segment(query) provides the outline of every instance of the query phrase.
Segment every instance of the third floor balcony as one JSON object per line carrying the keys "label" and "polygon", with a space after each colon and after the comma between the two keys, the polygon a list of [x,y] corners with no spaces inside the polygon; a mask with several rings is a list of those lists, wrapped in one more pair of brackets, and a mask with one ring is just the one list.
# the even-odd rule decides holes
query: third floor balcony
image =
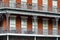
{"label": "third floor balcony", "polygon": [[47,5],[45,6],[39,6],[35,3],[31,4],[26,4],[24,1],[22,4],[18,3],[9,3],[11,4],[6,3],[8,4],[0,3],[0,9],[8,8],[9,9],[14,9],[21,10],[32,11],[39,12],[43,12],[56,13],[60,13],[60,9],[56,7],[52,6],[54,7],[48,7]]}

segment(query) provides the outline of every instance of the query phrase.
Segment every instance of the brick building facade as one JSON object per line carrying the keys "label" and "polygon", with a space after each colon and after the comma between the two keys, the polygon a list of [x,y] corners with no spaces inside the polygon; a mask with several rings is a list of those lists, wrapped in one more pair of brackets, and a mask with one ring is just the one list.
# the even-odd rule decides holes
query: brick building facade
{"label": "brick building facade", "polygon": [[60,40],[60,0],[0,0],[0,40]]}

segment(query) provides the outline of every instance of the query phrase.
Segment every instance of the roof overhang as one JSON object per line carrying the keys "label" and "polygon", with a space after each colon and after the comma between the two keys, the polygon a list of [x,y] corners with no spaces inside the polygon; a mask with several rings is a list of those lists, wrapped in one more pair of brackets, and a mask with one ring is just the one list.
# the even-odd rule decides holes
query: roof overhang
{"label": "roof overhang", "polygon": [[55,13],[45,12],[39,12],[35,11],[23,10],[12,9],[6,8],[2,8],[4,9],[0,9],[0,13],[4,13],[13,14],[18,14],[27,15],[38,16],[42,16],[49,17],[60,18],[60,14],[59,13]]}

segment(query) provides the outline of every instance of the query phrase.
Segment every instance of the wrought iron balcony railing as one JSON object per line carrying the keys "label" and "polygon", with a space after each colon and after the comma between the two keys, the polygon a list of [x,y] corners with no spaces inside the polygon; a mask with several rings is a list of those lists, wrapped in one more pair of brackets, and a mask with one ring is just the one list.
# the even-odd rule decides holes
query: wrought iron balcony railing
{"label": "wrought iron balcony railing", "polygon": [[8,32],[8,33],[12,33],[23,34],[35,34],[39,35],[37,34],[42,35],[59,35],[57,30],[52,30],[54,31],[50,30],[49,31],[47,30],[43,31],[45,30],[41,30],[35,31],[37,30],[33,31],[31,30],[27,30],[21,31],[23,30],[19,31],[15,30],[11,30],[9,31]]}
{"label": "wrought iron balcony railing", "polygon": [[21,3],[12,3],[8,4],[0,3],[0,8],[8,8],[15,9],[24,10],[35,11],[42,12],[46,12],[59,13],[60,12],[60,8],[54,7],[47,7],[47,5],[45,6],[39,6],[36,4],[35,3],[31,4],[26,4],[24,1],[23,3],[19,4]]}
{"label": "wrought iron balcony railing", "polygon": [[3,33],[11,33],[22,34],[35,34],[39,35],[37,34],[42,35],[60,35],[58,31],[59,30],[48,30],[50,31],[46,30],[36,30],[38,31],[34,30],[35,31],[29,30],[22,30],[24,31],[20,30],[16,31],[18,30],[3,30],[1,27],[0,29],[0,34]]}
{"label": "wrought iron balcony railing", "polygon": [[11,29],[6,30],[8,29],[4,30],[3,27],[0,27],[0,34],[3,33],[12,33],[23,34],[35,34],[39,35],[37,34],[42,35],[59,35],[60,33],[59,32],[60,30],[55,30],[57,29],[53,30],[49,30],[47,29],[41,30],[36,29],[34,30],[26,30],[25,28],[20,30],[9,30]]}

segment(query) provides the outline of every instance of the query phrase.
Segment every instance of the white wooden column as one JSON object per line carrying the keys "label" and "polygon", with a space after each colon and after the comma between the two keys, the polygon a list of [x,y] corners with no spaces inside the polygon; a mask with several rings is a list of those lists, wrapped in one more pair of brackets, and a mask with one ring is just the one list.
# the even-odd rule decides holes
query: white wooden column
{"label": "white wooden column", "polygon": [[7,40],[9,40],[9,36],[7,34]]}
{"label": "white wooden column", "polygon": [[56,18],[56,22],[57,32],[57,36],[58,34],[58,22],[59,18]]}
{"label": "white wooden column", "polygon": [[36,36],[35,35],[34,40],[36,40]]}
{"label": "white wooden column", "polygon": [[[33,16],[32,27],[33,28],[32,31],[34,30],[35,33],[37,33],[38,28],[37,24],[38,26],[37,20],[37,16]],[[35,25],[35,26],[34,27],[34,25]]]}
{"label": "white wooden column", "polygon": [[6,11],[6,15],[5,13],[6,17],[7,25],[7,31],[8,33],[8,28],[9,22],[8,24],[10,14]]}
{"label": "white wooden column", "polygon": [[58,40],[58,37],[55,39]]}

